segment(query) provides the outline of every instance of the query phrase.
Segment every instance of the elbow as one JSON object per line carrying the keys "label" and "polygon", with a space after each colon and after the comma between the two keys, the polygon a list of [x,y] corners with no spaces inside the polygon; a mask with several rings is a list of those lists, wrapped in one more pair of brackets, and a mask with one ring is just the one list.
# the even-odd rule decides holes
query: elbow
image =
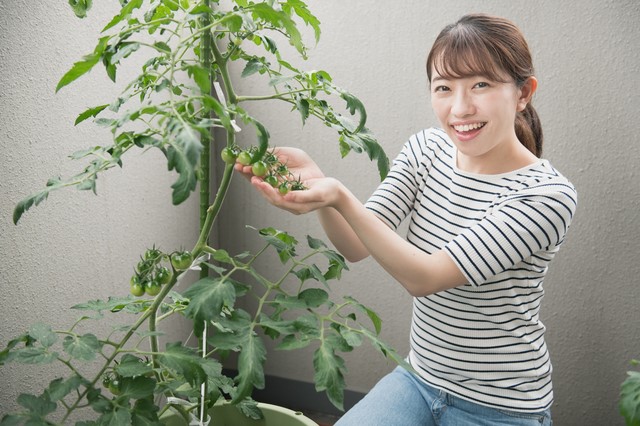
{"label": "elbow", "polygon": [[361,261],[369,257],[369,253],[365,253],[357,252],[355,253],[342,253],[342,254],[349,263],[356,263]]}

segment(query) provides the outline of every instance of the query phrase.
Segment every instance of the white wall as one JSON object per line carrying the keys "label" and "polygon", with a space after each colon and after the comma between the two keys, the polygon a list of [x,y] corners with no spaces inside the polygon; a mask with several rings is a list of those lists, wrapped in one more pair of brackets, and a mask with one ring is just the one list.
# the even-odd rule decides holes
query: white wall
{"label": "white wall", "polygon": [[[424,63],[428,49],[442,27],[467,12],[482,11],[503,15],[520,24],[532,48],[540,84],[534,103],[541,117],[545,133],[545,156],[577,186],[580,204],[571,231],[548,276],[542,314],[554,367],[556,401],[553,410],[556,425],[606,425],[624,424],[617,412],[618,386],[624,378],[629,359],[640,356],[638,324],[640,228],[637,224],[640,199],[637,171],[640,155],[635,128],[639,102],[640,3],[636,0],[559,2],[549,0],[497,2],[462,0],[456,2],[407,0],[402,2],[311,0],[309,5],[322,21],[323,37],[304,68],[329,70],[335,82],[359,96],[367,107],[370,127],[392,157],[410,134],[437,123],[429,107]],[[73,120],[84,108],[111,99],[116,92],[100,69],[53,96],[53,87],[72,63],[94,47],[97,26],[105,22],[117,5],[96,3],[88,19],[76,20],[64,2],[50,6],[23,0],[0,3],[0,162],[0,319],[0,344],[35,320],[48,319],[63,325],[69,321],[58,314],[57,308],[127,290],[126,281],[137,255],[153,242],[170,248],[193,241],[192,226],[182,227],[182,217],[196,217],[195,202],[176,208],[166,206],[172,177],[161,163],[134,160],[121,172],[115,171],[100,179],[99,196],[68,191],[55,194],[42,206],[26,214],[18,228],[11,224],[11,212],[15,203],[61,170],[68,174],[78,169],[65,155],[109,136],[90,124],[72,128]],[[303,146],[311,152],[327,173],[343,180],[363,201],[375,187],[378,173],[365,157],[352,154],[340,162],[336,139],[329,129],[310,123],[302,130],[298,116],[282,104],[250,108],[269,127],[273,143]],[[410,297],[372,261],[357,263],[336,287],[338,294],[351,294],[382,314],[384,338],[403,352],[407,349]],[[281,227],[300,237],[322,234],[314,216],[291,217],[268,207],[259,197],[248,197],[251,188],[238,178],[233,182],[234,196],[225,207],[220,236],[230,250],[243,250],[252,237],[243,225]],[[348,388],[364,392],[392,366],[368,347],[348,356]],[[269,359],[268,373],[310,381],[311,357],[278,352]],[[17,383],[37,379],[38,373],[13,367],[0,369],[0,383],[12,384],[0,390],[0,413],[14,400]],[[251,92],[254,81],[235,82],[240,92]],[[127,182],[127,192],[117,190]]]}

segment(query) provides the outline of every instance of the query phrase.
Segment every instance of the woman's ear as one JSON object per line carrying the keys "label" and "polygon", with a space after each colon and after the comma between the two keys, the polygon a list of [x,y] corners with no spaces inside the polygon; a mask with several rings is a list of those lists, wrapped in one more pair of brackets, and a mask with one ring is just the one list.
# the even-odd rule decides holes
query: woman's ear
{"label": "woman's ear", "polygon": [[519,113],[524,110],[536,91],[538,86],[538,82],[535,77],[531,76],[524,83],[519,89],[519,95],[517,107]]}

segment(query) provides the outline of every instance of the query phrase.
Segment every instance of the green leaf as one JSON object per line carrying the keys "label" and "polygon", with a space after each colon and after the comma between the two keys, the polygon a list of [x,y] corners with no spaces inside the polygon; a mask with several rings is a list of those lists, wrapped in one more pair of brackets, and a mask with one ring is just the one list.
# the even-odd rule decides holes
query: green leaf
{"label": "green leaf", "polygon": [[104,105],[102,105],[95,107],[90,108],[85,111],[78,116],[75,121],[74,125],[77,125],[82,122],[91,117],[95,117],[102,111],[110,105],[108,104]]}
{"label": "green leaf", "polygon": [[25,364],[45,364],[50,363],[58,359],[58,354],[48,352],[46,348],[42,347],[27,347],[17,351],[15,357],[15,361]]}
{"label": "green leaf", "polygon": [[196,352],[189,348],[185,347],[179,342],[167,344],[165,351],[158,356],[158,360],[161,365],[181,375],[193,386],[198,386],[206,379],[206,375],[201,365],[201,359]]}
{"label": "green leaf", "polygon": [[154,403],[152,398],[146,398],[142,399],[138,399],[135,404],[131,413],[132,426],[157,426],[160,422],[158,416],[159,409]]}
{"label": "green leaf", "polygon": [[116,364],[115,370],[120,376],[125,377],[130,377],[143,376],[153,371],[152,366],[148,364],[141,359],[133,355],[129,354],[125,354],[117,365]]}
{"label": "green leaf", "polygon": [[188,75],[193,78],[203,94],[210,94],[211,90],[211,84],[209,71],[206,69],[197,65],[194,65],[187,68]]}
{"label": "green leaf", "polygon": [[76,62],[73,66],[61,79],[55,89],[56,93],[63,87],[69,84],[90,71],[98,62],[106,47],[109,37],[102,37],[99,41],[92,54],[84,56],[82,61]]}
{"label": "green leaf", "polygon": [[245,78],[258,72],[266,70],[267,68],[264,63],[256,58],[251,58],[247,63],[241,74],[241,77]]}
{"label": "green leaf", "polygon": [[68,335],[63,342],[63,347],[66,353],[77,359],[90,361],[94,359],[102,346],[101,344],[95,335],[88,333],[82,336],[74,336]]}
{"label": "green leaf", "polygon": [[620,412],[625,419],[628,426],[636,426],[640,425],[640,372],[633,371],[629,371],[626,379],[621,385],[619,406]]}
{"label": "green leaf", "polygon": [[129,56],[140,48],[140,44],[136,42],[123,42],[116,46],[117,50],[115,54],[112,55],[109,61],[110,64],[114,65],[118,63],[123,59]]}
{"label": "green leaf", "polygon": [[87,12],[91,9],[92,5],[92,0],[68,0],[69,4],[75,14],[79,18],[84,18],[87,16]]}
{"label": "green leaf", "polygon": [[318,288],[310,288],[304,290],[298,294],[298,298],[304,301],[305,305],[310,308],[317,308],[321,306],[327,302],[329,298],[328,294],[325,290]]}
{"label": "green leaf", "polygon": [[57,340],[57,336],[52,330],[50,326],[40,323],[32,325],[29,332],[29,336],[47,348],[53,345]]}
{"label": "green leaf", "polygon": [[140,8],[144,0],[130,0],[121,10],[119,14],[115,16],[102,30],[102,33],[113,27],[123,20],[127,18],[132,13],[134,9]]}
{"label": "green leaf", "polygon": [[357,127],[352,133],[357,133],[363,130],[365,123],[366,125],[367,114],[364,106],[360,100],[350,93],[344,90],[339,89],[340,95],[347,103],[347,107],[350,113],[354,115],[358,113],[360,118],[359,123]]}
{"label": "green leaf", "polygon": [[236,379],[238,382],[238,388],[237,393],[233,398],[232,402],[237,402],[249,396],[254,388],[263,389],[265,384],[264,377],[264,363],[266,360],[266,349],[262,340],[258,335],[252,333],[243,341],[239,355],[238,362],[238,375]]}
{"label": "green leaf", "polygon": [[82,310],[89,310],[94,311],[101,312],[106,310],[114,312],[120,311],[130,304],[138,304],[141,302],[139,300],[134,298],[131,296],[124,297],[109,297],[107,301],[97,300],[90,301],[72,306],[71,309]]}
{"label": "green leaf", "polygon": [[160,41],[158,41],[154,43],[154,47],[158,50],[165,53],[171,53],[171,48],[167,43]]}
{"label": "green leaf", "polygon": [[236,297],[235,288],[231,282],[227,279],[206,277],[193,284],[190,288],[183,293],[185,297],[190,299],[189,305],[185,311],[185,315],[194,320],[194,326],[197,336],[202,333],[202,325],[204,321],[213,321],[218,319],[223,307],[233,307]]}
{"label": "green leaf", "polygon": [[131,415],[130,411],[128,407],[113,406],[111,411],[105,413],[98,419],[97,424],[100,426],[122,426],[131,424]]}
{"label": "green leaf", "polygon": [[75,390],[78,389],[83,382],[83,380],[80,376],[74,375],[69,378],[70,379],[65,380],[61,378],[56,379],[50,382],[49,386],[46,391],[50,400],[53,401],[59,401],[61,400],[70,393]]}
{"label": "green leaf", "polygon": [[314,379],[317,391],[325,391],[332,404],[342,411],[344,403],[344,386],[345,388],[344,375],[346,369],[344,359],[337,355],[326,339],[314,353],[313,362],[315,372]]}
{"label": "green leaf", "polygon": [[169,170],[176,170],[179,176],[175,183],[170,186],[173,188],[172,201],[174,205],[180,204],[188,198],[191,192],[195,190],[197,181],[196,169],[203,146],[194,130],[184,127],[180,127],[176,134],[174,139],[169,141],[169,147],[166,152]]}
{"label": "green leaf", "polygon": [[282,6],[283,10],[288,11],[289,15],[291,14],[290,9],[294,12],[301,18],[302,18],[306,25],[313,27],[315,38],[316,43],[319,41],[321,33],[320,26],[320,22],[318,18],[310,12],[306,5],[303,1],[299,0],[287,0]]}
{"label": "green leaf", "polygon": [[121,379],[121,393],[118,398],[133,399],[139,399],[153,396],[156,384],[155,380],[151,378],[142,376],[136,377],[125,377]]}
{"label": "green leaf", "polygon": [[17,399],[18,404],[27,409],[32,417],[38,417],[42,419],[45,416],[55,411],[56,409],[56,404],[50,400],[46,394],[39,397],[29,394],[20,394]]}
{"label": "green leaf", "polygon": [[24,424],[25,419],[24,418],[17,415],[8,414],[4,416],[3,416],[1,420],[0,421],[0,426],[17,426],[23,424]]}
{"label": "green leaf", "polygon": [[266,3],[259,3],[254,5],[251,10],[255,19],[261,19],[275,27],[283,30],[288,37],[290,44],[294,46],[298,52],[305,56],[301,35],[295,23],[288,14],[282,11],[276,11],[273,7]]}
{"label": "green leaf", "polygon": [[372,310],[364,305],[360,303],[352,297],[346,296],[345,298],[350,304],[358,309],[363,312],[367,314],[371,321],[374,326],[376,334],[381,333],[382,321],[377,313]]}
{"label": "green leaf", "polygon": [[294,237],[287,233],[271,227],[267,228],[259,229],[259,234],[271,245],[276,249],[282,263],[286,263],[290,259],[296,256],[295,248],[298,242]]}

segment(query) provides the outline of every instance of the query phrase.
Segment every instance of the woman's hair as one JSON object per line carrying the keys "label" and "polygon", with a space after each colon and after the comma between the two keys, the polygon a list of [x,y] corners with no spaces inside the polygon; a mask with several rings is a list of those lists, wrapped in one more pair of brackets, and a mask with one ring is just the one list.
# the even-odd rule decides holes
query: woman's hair
{"label": "woman's hair", "polygon": [[[507,82],[512,81],[520,88],[534,73],[531,54],[527,42],[518,27],[507,19],[484,14],[470,14],[462,17],[455,23],[444,28],[438,36],[428,56],[426,65],[429,82],[431,82],[433,70],[445,78],[460,78],[481,75],[495,81]],[[529,102],[523,111],[517,113],[514,125],[517,137],[523,145],[540,158],[542,151],[543,136],[539,116]]]}

